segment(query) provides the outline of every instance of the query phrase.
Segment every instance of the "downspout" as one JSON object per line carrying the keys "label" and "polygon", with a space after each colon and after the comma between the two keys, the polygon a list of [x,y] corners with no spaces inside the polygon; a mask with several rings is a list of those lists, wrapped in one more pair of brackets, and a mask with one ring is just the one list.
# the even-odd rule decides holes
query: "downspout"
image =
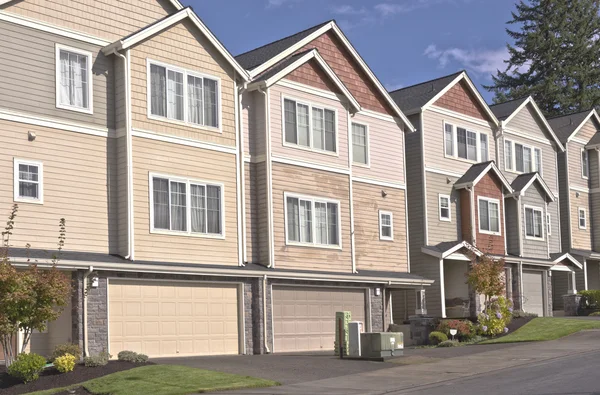
{"label": "downspout", "polygon": [[88,356],[90,355],[88,347],[88,333],[87,314],[88,298],[87,285],[87,281],[89,276],[93,271],[93,266],[89,266],[88,270],[84,273],[83,280],[83,330],[84,340],[83,338],[84,346],[84,356]]}
{"label": "downspout", "polygon": [[[351,244],[351,267],[352,273],[357,273],[356,265],[355,246],[355,228],[354,217],[353,194],[353,177],[352,173],[353,161],[353,152],[350,144],[348,144],[348,157],[349,179],[349,184],[350,222]],[[351,142],[352,140],[352,124],[350,112],[349,111],[347,116],[348,120],[348,141]]]}
{"label": "downspout", "polygon": [[474,190],[474,186],[472,186],[468,188],[470,195],[470,199],[471,213],[470,217],[471,227],[471,244],[476,247],[476,232],[475,225],[476,227],[475,214],[475,207]]}
{"label": "downspout", "polygon": [[245,176],[245,145],[243,125],[243,101],[242,96],[247,87],[247,83],[245,83],[240,87],[238,89],[238,94],[239,124],[240,148],[239,146],[241,173],[242,205],[242,227],[243,237],[242,241],[243,245],[243,262],[245,265],[248,261],[247,252],[247,235],[246,202],[246,198],[245,191],[246,193]]}
{"label": "downspout", "polygon": [[268,228],[268,244],[269,258],[267,268],[274,268],[274,256],[273,235],[272,190],[272,173],[270,127],[270,118],[269,120],[270,113],[269,109],[270,105],[270,96],[267,88],[258,90],[264,95],[265,101],[265,157],[266,171],[267,193],[267,204],[268,212],[267,210]]}
{"label": "downspout", "polygon": [[519,257],[523,257],[523,228],[522,215],[523,217],[522,208],[523,210],[521,203],[521,196],[520,194],[517,198],[517,218],[518,226],[519,248]]}
{"label": "downspout", "polygon": [[266,353],[270,355],[271,351],[268,345],[268,338],[267,340],[268,335],[267,314],[267,275],[264,275],[263,278],[263,328],[264,344]]}
{"label": "downspout", "polygon": [[234,70],[234,86],[233,90],[234,96],[234,118],[236,134],[236,152],[235,156],[236,162],[236,183],[237,227],[238,262],[238,266],[243,267],[245,262],[244,258],[243,233],[242,224],[243,220],[242,209],[242,197],[243,193],[242,186],[242,181],[243,175],[242,170],[243,150],[241,153],[239,114],[239,101],[237,97],[239,93],[237,85],[236,74]]}

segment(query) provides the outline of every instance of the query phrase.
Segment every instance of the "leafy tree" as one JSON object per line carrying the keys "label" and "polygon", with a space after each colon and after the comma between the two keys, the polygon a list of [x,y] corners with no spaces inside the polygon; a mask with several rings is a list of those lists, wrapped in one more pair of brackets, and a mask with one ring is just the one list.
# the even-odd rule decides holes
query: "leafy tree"
{"label": "leafy tree", "polygon": [[16,335],[19,329],[22,333],[22,343],[18,345],[21,353],[26,350],[34,330],[42,332],[46,330],[48,322],[54,321],[59,317],[68,301],[71,294],[71,284],[68,276],[56,268],[64,245],[66,231],[65,219],[60,219],[58,243],[58,254],[52,257],[52,267],[47,270],[40,270],[34,262],[27,269],[18,270],[11,264],[9,256],[10,240],[18,210],[18,206],[14,205],[2,235],[2,245],[0,253],[0,314],[0,344],[4,350],[7,367],[16,359],[12,346],[16,341]]}
{"label": "leafy tree", "polygon": [[493,84],[485,88],[495,93],[494,102],[498,103],[517,98],[531,95],[546,115],[561,115],[577,111],[589,109],[600,105],[600,9],[600,0],[531,0],[527,2],[520,0],[508,24],[520,26],[518,30],[505,29],[507,33],[514,41],[514,45],[507,45],[509,56],[506,69],[493,76]]}
{"label": "leafy tree", "polygon": [[486,310],[493,298],[499,296],[503,295],[505,289],[504,272],[505,261],[502,259],[497,260],[486,254],[477,257],[473,254],[471,266],[470,270],[466,274],[467,278],[467,282],[477,294],[484,295],[484,304]]}

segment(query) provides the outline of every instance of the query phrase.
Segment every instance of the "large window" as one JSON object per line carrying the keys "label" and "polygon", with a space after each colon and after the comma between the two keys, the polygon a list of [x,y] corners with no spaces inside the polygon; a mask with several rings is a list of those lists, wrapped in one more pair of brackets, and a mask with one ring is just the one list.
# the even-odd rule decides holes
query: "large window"
{"label": "large window", "polygon": [[499,200],[495,199],[486,198],[478,197],[479,217],[479,230],[481,233],[494,234],[500,234],[500,207]]}
{"label": "large window", "polygon": [[223,236],[223,186],[219,184],[199,182],[186,179],[154,175],[151,178],[151,226],[153,231],[169,231],[193,235]]}
{"label": "large window", "polygon": [[285,194],[286,243],[329,247],[332,246],[336,247],[340,246],[340,209],[339,202],[325,199]]}
{"label": "large window", "polygon": [[43,203],[43,166],[41,162],[16,159],[14,159],[14,201],[26,203]]}
{"label": "large window", "polygon": [[191,125],[215,128],[219,128],[220,108],[220,82],[218,78],[201,75],[193,72],[150,61],[148,65],[149,83],[149,116],[164,118],[176,121],[185,122]]}
{"label": "large window", "polygon": [[450,157],[463,159],[474,162],[478,162],[487,161],[489,157],[489,147],[487,134],[469,130],[465,128],[456,126],[449,123],[444,123],[444,148],[445,156]]}
{"label": "large window", "polygon": [[526,237],[530,238],[543,239],[543,210],[539,208],[525,206],[525,225]]}
{"label": "large window", "polygon": [[369,163],[368,152],[369,154],[368,143],[368,133],[367,126],[359,124],[352,123],[352,133],[353,155],[353,162],[360,164],[365,164],[365,165]]}
{"label": "large window", "polygon": [[89,113],[93,113],[92,102],[92,53],[59,45],[56,45],[56,84],[57,88],[56,97],[56,104],[58,108],[68,109],[78,111]]}
{"label": "large window", "polygon": [[588,153],[585,149],[581,149],[581,162],[582,174],[582,178],[587,179],[589,176],[589,164]]}
{"label": "large window", "polygon": [[381,240],[393,240],[393,215],[391,212],[381,211],[379,213],[380,239]]}
{"label": "large window", "polygon": [[285,143],[316,150],[335,153],[337,152],[336,141],[336,114],[334,110],[313,106],[307,103],[303,103],[290,99],[284,99],[284,127]]}
{"label": "large window", "polygon": [[444,195],[440,194],[439,197],[439,217],[441,221],[451,221],[450,195]]}
{"label": "large window", "polygon": [[505,140],[504,142],[505,150],[504,148],[505,170],[510,171],[514,171],[518,173],[524,173],[537,172],[542,173],[542,156],[541,149],[528,145],[515,142],[511,140]]}
{"label": "large window", "polygon": [[587,229],[587,210],[584,208],[578,208],[578,217],[579,229]]}

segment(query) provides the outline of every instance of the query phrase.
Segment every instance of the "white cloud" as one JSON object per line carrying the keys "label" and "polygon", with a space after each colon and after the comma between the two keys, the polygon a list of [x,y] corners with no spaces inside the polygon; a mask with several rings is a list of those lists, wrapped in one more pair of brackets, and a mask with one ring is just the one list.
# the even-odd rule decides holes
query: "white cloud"
{"label": "white cloud", "polygon": [[505,71],[507,64],[503,62],[510,57],[506,47],[496,49],[468,50],[460,48],[456,48],[438,49],[436,45],[432,44],[424,50],[424,55],[433,60],[437,60],[439,67],[444,68],[451,63],[457,63],[467,70],[480,74],[495,74],[497,70]]}
{"label": "white cloud", "polygon": [[339,15],[363,15],[367,13],[367,9],[363,7],[359,8],[354,7],[350,5],[344,4],[346,5],[341,5],[332,7],[331,10],[334,14]]}

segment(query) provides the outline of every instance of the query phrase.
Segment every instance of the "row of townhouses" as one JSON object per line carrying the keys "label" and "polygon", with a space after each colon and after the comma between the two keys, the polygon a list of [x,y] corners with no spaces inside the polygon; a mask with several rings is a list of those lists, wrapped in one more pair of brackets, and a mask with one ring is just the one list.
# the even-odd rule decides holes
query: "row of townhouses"
{"label": "row of townhouses", "polygon": [[0,205],[7,214],[15,202],[19,207],[9,257],[21,267],[34,260],[44,267],[56,244],[59,218],[67,219],[67,242],[58,267],[70,273],[75,287],[71,303],[45,333],[34,333],[30,350],[47,355],[55,344],[71,341],[81,344],[87,354],[133,349],[155,357],[327,350],[333,348],[335,311],[347,311],[369,331],[384,331],[418,313],[439,317],[470,317],[480,310],[480,299],[464,284],[471,252],[506,259],[506,294],[521,310],[549,316],[562,308],[562,296],[582,289],[600,288],[600,231],[600,165],[600,117],[593,111],[547,120],[530,97],[489,107],[464,71],[389,93],[333,20],[233,57],[196,14],[176,0],[92,0],[22,1],[0,0],[0,93]]}

